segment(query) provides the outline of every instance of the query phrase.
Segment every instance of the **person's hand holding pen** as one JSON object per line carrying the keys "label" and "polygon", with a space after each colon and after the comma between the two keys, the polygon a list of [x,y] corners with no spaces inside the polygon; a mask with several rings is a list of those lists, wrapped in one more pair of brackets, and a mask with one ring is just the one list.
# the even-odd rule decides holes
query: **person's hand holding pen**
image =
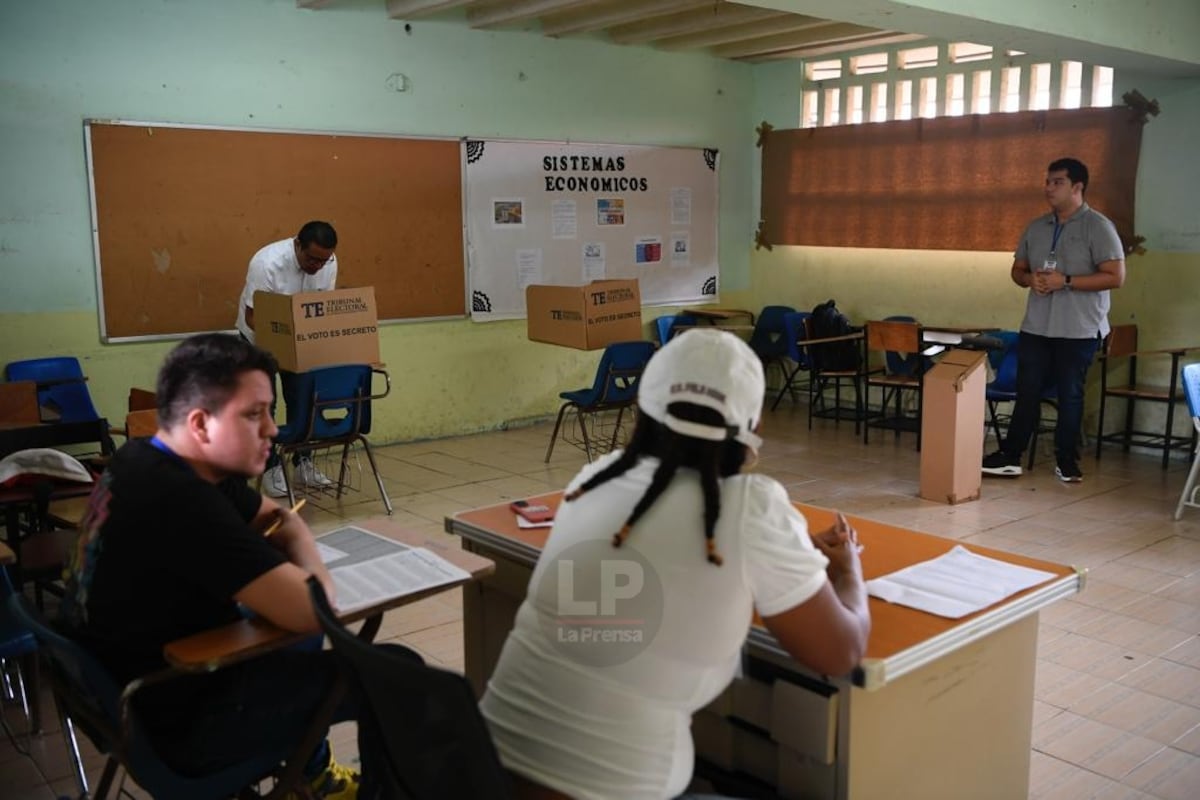
{"label": "person's hand holding pen", "polygon": [[287,559],[319,579],[331,605],[336,608],[336,589],[328,570],[322,561],[312,533],[298,512],[306,503],[306,499],[301,498],[290,510],[281,506],[276,510],[275,519],[263,532],[264,537],[270,537],[271,541],[287,555]]}

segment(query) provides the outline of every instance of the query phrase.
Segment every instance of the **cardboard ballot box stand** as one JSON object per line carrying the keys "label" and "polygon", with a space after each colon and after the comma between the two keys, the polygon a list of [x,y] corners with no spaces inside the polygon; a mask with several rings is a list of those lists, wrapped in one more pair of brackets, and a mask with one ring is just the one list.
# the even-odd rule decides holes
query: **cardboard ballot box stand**
{"label": "cardboard ballot box stand", "polygon": [[259,291],[254,294],[255,339],[256,344],[274,355],[282,371],[303,372],[318,367],[337,364],[378,364],[380,360],[375,295],[373,286],[287,295]]}
{"label": "cardboard ballot box stand", "polygon": [[599,349],[614,342],[643,339],[640,294],[637,279],[596,281],[582,286],[531,285],[526,288],[527,328],[529,340],[588,350]]}
{"label": "cardboard ballot box stand", "polygon": [[951,349],[924,376],[919,495],[925,499],[953,504],[979,499],[983,448],[986,371],[986,352]]}

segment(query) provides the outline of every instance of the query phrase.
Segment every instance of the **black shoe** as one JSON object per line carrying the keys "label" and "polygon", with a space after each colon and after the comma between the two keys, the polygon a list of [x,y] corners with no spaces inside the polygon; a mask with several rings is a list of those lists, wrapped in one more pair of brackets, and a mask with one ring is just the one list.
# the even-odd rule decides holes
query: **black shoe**
{"label": "black shoe", "polygon": [[1016,477],[1022,475],[1023,471],[1020,465],[1020,456],[1012,457],[1002,451],[997,451],[983,458],[982,467],[982,472],[988,475],[1010,477]]}
{"label": "black shoe", "polygon": [[1064,483],[1082,483],[1083,475],[1077,463],[1074,459],[1059,460],[1055,472],[1057,478]]}

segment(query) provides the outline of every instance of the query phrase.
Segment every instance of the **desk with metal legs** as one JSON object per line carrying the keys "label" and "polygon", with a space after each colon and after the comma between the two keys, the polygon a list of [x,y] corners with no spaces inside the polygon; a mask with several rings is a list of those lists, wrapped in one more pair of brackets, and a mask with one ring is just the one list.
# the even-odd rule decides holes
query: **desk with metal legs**
{"label": "desk with metal legs", "polygon": [[[865,659],[850,677],[817,676],[792,661],[763,627],[753,625],[745,649],[746,678],[738,678],[729,691],[693,719],[698,758],[750,777],[767,791],[786,797],[855,798],[1024,798],[1028,787],[1039,609],[1081,590],[1085,574],[1070,567],[970,545],[973,552],[1052,573],[1055,577],[975,614],[954,621],[870,598],[873,626]],[[493,575],[464,587],[465,672],[478,694],[483,692],[519,605],[549,529],[520,529],[506,503],[459,513],[446,519],[446,530],[464,537],[464,548],[496,562]],[[852,516],[865,550],[862,557],[865,577],[871,579],[948,552],[957,542]],[[832,511],[796,504],[814,530],[831,524]],[[560,492],[530,499],[557,506]]]}

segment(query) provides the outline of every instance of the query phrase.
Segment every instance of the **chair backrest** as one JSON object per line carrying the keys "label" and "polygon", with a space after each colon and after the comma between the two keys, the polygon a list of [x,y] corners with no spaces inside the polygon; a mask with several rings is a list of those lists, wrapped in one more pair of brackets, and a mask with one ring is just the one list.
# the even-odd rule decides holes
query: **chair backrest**
{"label": "chair backrest", "polygon": [[924,347],[919,324],[914,317],[902,315],[893,315],[878,321],[868,322],[866,327],[867,351],[883,351],[885,369],[888,374],[910,376],[916,375],[922,367],[922,360],[919,354]]}
{"label": "chair backrest", "polygon": [[157,410],[152,409],[130,411],[127,415],[125,428],[127,439],[151,438],[157,431]]}
{"label": "chair backrest", "polygon": [[347,631],[332,613],[319,582],[309,578],[309,587],[316,615],[351,686],[360,694],[362,709],[359,719],[359,746],[364,780],[358,796],[366,800],[381,798],[408,800],[457,797],[502,798],[510,796],[507,775],[502,767],[468,681],[461,675],[427,666],[417,653],[397,645],[381,649]]}
{"label": "chair backrest", "polygon": [[0,383],[0,422],[15,425],[35,425],[40,423],[40,416],[37,392],[37,384],[32,381],[14,381]]}
{"label": "chair backrest", "polygon": [[1136,324],[1121,324],[1112,327],[1104,345],[1104,352],[1110,357],[1121,357],[1137,351],[1137,344],[1138,336]]}
{"label": "chair backrest", "polygon": [[764,361],[782,357],[788,354],[788,341],[784,324],[785,314],[796,312],[793,307],[780,305],[770,305],[763,308],[756,321],[748,343],[752,350]]}
{"label": "chair backrest", "polygon": [[801,343],[807,336],[807,329],[806,320],[811,316],[811,312],[803,311],[793,311],[783,315],[784,331],[788,347],[787,357],[804,369],[810,368],[808,355]]}
{"label": "chair backrest", "polygon": [[8,381],[33,381],[38,384],[38,405],[57,413],[57,421],[66,423],[94,421],[100,418],[88,391],[85,377],[77,359],[73,357],[51,357],[12,362],[6,365],[5,376]]}
{"label": "chair backrest", "polygon": [[0,566],[0,659],[12,659],[35,652],[37,648],[37,642],[32,632],[15,617],[8,606],[8,599],[14,592],[7,570],[4,566]]}
{"label": "chair backrest", "polygon": [[372,396],[372,374],[378,371],[386,377],[386,372],[372,369],[369,365],[349,364],[320,367],[296,374],[284,394],[288,420],[281,428],[277,441],[287,444],[310,441],[347,438],[369,433],[371,426],[371,401],[386,396],[390,391],[390,378],[386,392]]}
{"label": "chair backrest", "polygon": [[640,341],[610,343],[603,352],[594,381],[587,406],[611,406],[631,404],[636,401],[637,383],[650,358],[657,350],[652,342]]}
{"label": "chair backrest", "polygon": [[690,315],[666,315],[655,318],[654,323],[657,340],[660,345],[664,344],[676,333],[676,329],[682,327],[691,327],[697,325],[697,319]]}
{"label": "chair backrest", "polygon": [[1186,399],[1190,413],[1193,418],[1200,419],[1200,363],[1194,363],[1183,366],[1181,373],[1182,389]]}
{"label": "chair backrest", "polygon": [[1017,341],[1019,337],[1019,333],[1015,331],[1000,331],[989,334],[1002,342],[1003,347],[997,350],[989,351],[988,356],[995,376],[987,385],[987,391],[1009,394],[1016,392],[1017,356]]}
{"label": "chair backrest", "polygon": [[6,598],[11,615],[33,634],[46,657],[54,693],[63,710],[79,728],[83,730],[101,752],[111,754],[120,738],[120,714],[119,699],[121,690],[105,668],[79,644],[51,627],[42,617],[29,607],[22,596],[13,594]]}
{"label": "chair backrest", "polygon": [[153,410],[157,408],[157,401],[156,392],[135,387],[131,387],[128,397],[127,404],[127,411]]}
{"label": "chair backrest", "polygon": [[868,351],[884,351],[886,372],[892,375],[915,376],[921,372],[923,360],[920,354],[923,349],[921,326],[912,317],[889,317],[884,320],[870,321],[866,324],[866,338]]}

